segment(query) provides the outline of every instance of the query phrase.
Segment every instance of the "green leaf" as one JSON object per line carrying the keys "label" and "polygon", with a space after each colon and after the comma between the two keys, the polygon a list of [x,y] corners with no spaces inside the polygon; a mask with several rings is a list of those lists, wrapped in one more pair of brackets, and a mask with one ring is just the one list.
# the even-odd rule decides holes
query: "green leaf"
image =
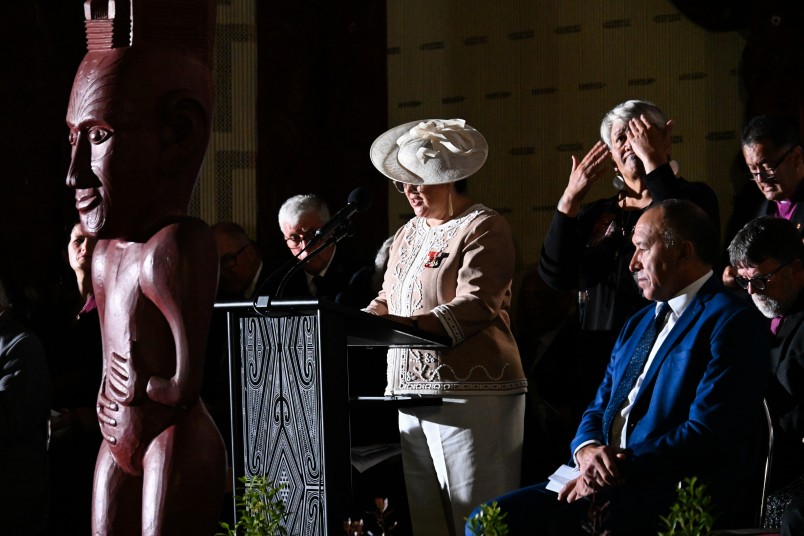
{"label": "green leaf", "polygon": [[485,503],[480,506],[480,511],[471,518],[467,520],[469,524],[470,529],[475,536],[508,536],[508,526],[504,519],[508,514],[502,512],[497,502],[493,501],[492,503]]}
{"label": "green leaf", "polygon": [[234,536],[241,534],[248,536],[287,536],[287,530],[281,523],[286,520],[287,516],[285,504],[278,495],[283,486],[276,486],[264,475],[241,478],[237,479],[244,484],[244,493],[235,497],[238,519],[233,528],[226,523],[219,521],[219,525],[227,531],[215,536]]}
{"label": "green leaf", "polygon": [[678,500],[671,506],[669,515],[660,517],[665,530],[660,532],[658,536],[710,536],[714,520],[711,511],[711,497],[707,494],[705,484],[699,483],[696,476],[683,479],[678,485]]}

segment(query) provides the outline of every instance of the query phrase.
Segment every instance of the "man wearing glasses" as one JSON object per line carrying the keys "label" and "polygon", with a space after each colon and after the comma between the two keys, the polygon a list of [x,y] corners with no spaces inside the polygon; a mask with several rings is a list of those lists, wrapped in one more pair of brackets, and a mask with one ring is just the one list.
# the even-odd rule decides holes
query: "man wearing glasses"
{"label": "man wearing glasses", "polygon": [[[239,224],[229,221],[217,222],[211,227],[215,241],[219,263],[219,278],[216,302],[250,302],[269,272],[265,268],[257,245]],[[228,334],[226,313],[225,309],[214,309],[207,342],[205,364],[201,394],[209,412],[224,437],[230,437],[231,429],[229,398],[228,361]],[[226,441],[227,455],[231,466],[230,442]]]}
{"label": "man wearing glasses", "polygon": [[[770,320],[771,340],[770,368],[771,376],[765,397],[772,417],[774,441],[768,506],[765,527],[779,527],[784,507],[796,496],[804,496],[804,442],[804,307],[804,270],[802,266],[804,251],[799,231],[793,223],[782,218],[763,217],[752,220],[739,231],[728,248],[730,261],[736,271],[735,283],[747,291],[759,311]],[[785,514],[785,524],[796,517],[801,524],[797,530],[783,527],[782,534],[804,534],[804,515],[791,511],[790,515]]]}
{"label": "man wearing glasses", "polygon": [[234,301],[251,300],[264,276],[263,263],[257,247],[241,226],[233,222],[219,222],[212,227],[215,239],[220,265],[218,297],[218,301]]}
{"label": "man wearing glasses", "polygon": [[303,267],[284,284],[282,294],[283,298],[317,297],[355,307],[365,307],[377,293],[352,280],[355,273],[369,261],[358,258],[345,240],[325,247],[329,234],[314,241],[315,233],[330,220],[330,212],[328,206],[322,198],[314,194],[302,194],[291,197],[284,202],[278,213],[278,223],[290,252],[298,261],[304,261]]}
{"label": "man wearing glasses", "polygon": [[[804,197],[804,156],[795,124],[785,119],[763,115],[752,118],[744,129],[741,140],[743,156],[748,169],[747,179],[756,185],[761,196],[750,185],[743,195],[739,196],[727,230],[726,239],[732,238],[747,221],[760,216],[770,216],[786,219],[793,222],[800,235],[804,232],[804,209],[798,209]],[[735,289],[734,270],[728,265],[723,275],[724,284]]]}
{"label": "man wearing glasses", "polygon": [[325,239],[316,244],[311,243],[316,231],[322,227],[330,218],[330,212],[327,204],[318,196],[311,194],[293,196],[285,201],[278,212],[278,222],[287,245],[292,255],[300,261],[310,257],[305,263],[303,271],[306,276],[306,284],[302,284],[302,278],[297,278],[285,294],[292,297],[305,296],[318,296],[320,292],[317,287],[322,285],[321,279],[327,272],[336,250],[335,246],[328,247],[312,256],[310,255],[319,247],[324,245]]}

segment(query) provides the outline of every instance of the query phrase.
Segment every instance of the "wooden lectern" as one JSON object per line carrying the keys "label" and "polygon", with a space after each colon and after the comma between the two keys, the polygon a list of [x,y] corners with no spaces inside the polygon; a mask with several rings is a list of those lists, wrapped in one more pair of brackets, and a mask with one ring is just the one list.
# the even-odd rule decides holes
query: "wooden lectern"
{"label": "wooden lectern", "polygon": [[[255,306],[251,303],[216,304],[227,312],[229,347],[230,403],[232,420],[231,449],[235,490],[243,488],[236,478],[243,476],[266,475],[274,484],[283,486],[281,494],[289,513],[285,526],[291,535],[340,535],[351,507],[352,493],[351,481],[348,370],[348,347],[446,347],[450,340],[373,315],[324,300],[285,300],[272,302],[267,298],[258,298]],[[388,405],[433,404],[434,398],[389,397]]]}

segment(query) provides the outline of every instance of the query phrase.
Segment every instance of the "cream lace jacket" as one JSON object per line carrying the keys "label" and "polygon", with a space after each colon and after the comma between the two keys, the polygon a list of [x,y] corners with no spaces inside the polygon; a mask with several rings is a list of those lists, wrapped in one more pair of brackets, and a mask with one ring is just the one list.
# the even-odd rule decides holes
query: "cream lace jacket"
{"label": "cream lace jacket", "polygon": [[482,395],[487,394],[501,395],[525,392],[527,386],[517,346],[510,328],[511,285],[514,268],[514,248],[509,224],[497,212],[476,203],[459,216],[440,226],[428,227],[424,218],[413,218],[396,233],[391,250],[382,290],[365,310],[378,315],[391,314],[405,316],[434,312],[452,339],[453,347],[444,350],[389,348],[386,394]]}

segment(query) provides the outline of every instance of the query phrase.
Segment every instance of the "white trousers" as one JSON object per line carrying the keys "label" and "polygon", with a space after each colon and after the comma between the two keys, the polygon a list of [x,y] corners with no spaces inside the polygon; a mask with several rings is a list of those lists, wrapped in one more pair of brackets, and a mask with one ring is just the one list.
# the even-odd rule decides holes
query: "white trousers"
{"label": "white trousers", "polygon": [[519,487],[524,424],[525,395],[483,396],[456,398],[443,398],[443,405],[399,409],[399,424],[405,481],[414,536],[449,536],[462,535],[466,517],[481,503]]}

